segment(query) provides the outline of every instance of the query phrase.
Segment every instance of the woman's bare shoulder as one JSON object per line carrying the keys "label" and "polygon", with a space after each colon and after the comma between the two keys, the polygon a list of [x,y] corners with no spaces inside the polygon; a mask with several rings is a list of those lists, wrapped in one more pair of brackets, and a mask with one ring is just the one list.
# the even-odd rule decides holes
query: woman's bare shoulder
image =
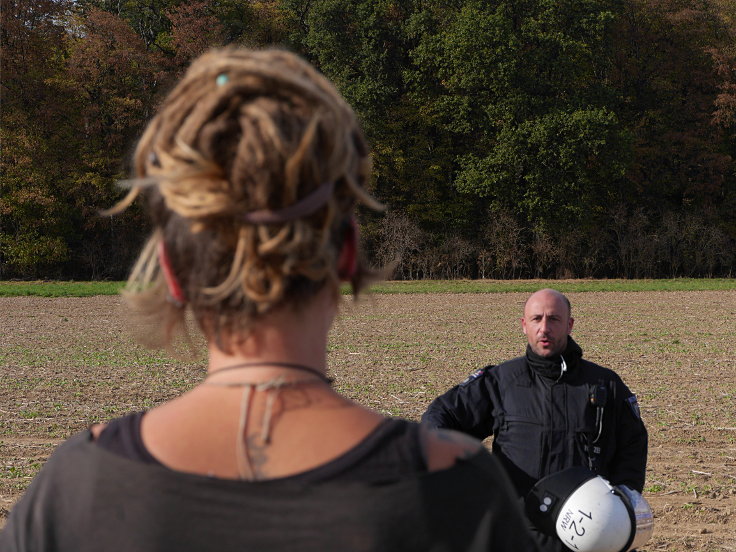
{"label": "woman's bare shoulder", "polygon": [[428,470],[435,471],[446,469],[452,466],[459,460],[468,458],[478,453],[483,447],[482,443],[476,439],[460,432],[444,429],[431,429],[422,427],[422,442],[424,447]]}
{"label": "woman's bare shoulder", "polygon": [[92,436],[93,440],[97,440],[99,436],[102,432],[107,427],[107,423],[97,423],[89,427],[89,430]]}

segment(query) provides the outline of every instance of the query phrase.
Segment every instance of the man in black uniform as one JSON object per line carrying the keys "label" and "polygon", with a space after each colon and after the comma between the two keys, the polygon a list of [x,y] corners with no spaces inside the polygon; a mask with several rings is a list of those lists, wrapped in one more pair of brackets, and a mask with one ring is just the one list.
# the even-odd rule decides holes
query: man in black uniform
{"label": "man in black uniform", "polygon": [[[586,466],[615,485],[625,485],[639,492],[643,491],[647,454],[647,433],[641,418],[636,398],[615,372],[583,359],[581,349],[569,335],[574,323],[568,298],[556,290],[544,289],[531,295],[525,305],[521,324],[528,341],[525,355],[494,366],[486,366],[432,402],[422,417],[422,422],[432,427],[459,430],[480,439],[493,435],[493,452],[506,469],[521,499],[540,478],[573,466]],[[566,551],[565,546],[557,539],[536,533],[543,551]]]}

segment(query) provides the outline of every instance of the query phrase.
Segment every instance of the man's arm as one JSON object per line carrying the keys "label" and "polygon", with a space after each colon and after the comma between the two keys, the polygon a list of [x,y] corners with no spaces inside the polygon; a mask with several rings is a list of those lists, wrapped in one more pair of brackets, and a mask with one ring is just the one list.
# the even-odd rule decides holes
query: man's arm
{"label": "man's arm", "polygon": [[488,386],[487,371],[493,367],[488,366],[476,372],[466,380],[435,399],[429,406],[421,419],[422,423],[430,427],[456,430],[473,436],[481,440],[491,435],[493,426],[493,404],[491,394]]}
{"label": "man's arm", "polygon": [[648,448],[648,435],[640,414],[636,397],[620,379],[617,383],[617,394],[618,402],[616,410],[617,414],[616,427],[616,452],[611,462],[610,475],[611,483],[615,485],[624,484],[641,493],[644,487]]}

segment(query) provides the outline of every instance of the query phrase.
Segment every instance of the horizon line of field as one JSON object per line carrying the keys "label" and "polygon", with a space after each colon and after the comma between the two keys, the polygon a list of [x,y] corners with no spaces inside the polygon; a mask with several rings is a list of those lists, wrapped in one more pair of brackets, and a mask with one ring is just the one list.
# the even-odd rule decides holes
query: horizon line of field
{"label": "horizon line of field", "polygon": [[[387,281],[374,284],[370,287],[370,292],[376,294],[476,293],[503,293],[532,292],[549,286],[565,293],[590,292],[645,292],[668,291],[736,291],[736,278],[677,278],[675,279],[624,279],[536,280],[421,280]],[[0,281],[0,297],[36,296],[43,297],[83,297],[101,295],[118,295],[125,285],[125,282],[115,281]],[[351,294],[350,286],[343,285],[342,294]]]}

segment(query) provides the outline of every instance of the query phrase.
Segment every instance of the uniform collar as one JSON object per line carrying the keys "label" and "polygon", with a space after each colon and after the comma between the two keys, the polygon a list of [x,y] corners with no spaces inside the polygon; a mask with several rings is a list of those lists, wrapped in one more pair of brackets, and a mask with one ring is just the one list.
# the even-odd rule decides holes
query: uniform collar
{"label": "uniform collar", "polygon": [[582,350],[578,344],[569,335],[566,350],[560,355],[549,358],[543,357],[534,353],[529,345],[527,345],[526,354],[527,363],[532,370],[541,376],[551,379],[559,379],[563,376],[562,369],[562,365],[563,357],[566,366],[566,370],[569,374],[575,371],[582,356]]}

